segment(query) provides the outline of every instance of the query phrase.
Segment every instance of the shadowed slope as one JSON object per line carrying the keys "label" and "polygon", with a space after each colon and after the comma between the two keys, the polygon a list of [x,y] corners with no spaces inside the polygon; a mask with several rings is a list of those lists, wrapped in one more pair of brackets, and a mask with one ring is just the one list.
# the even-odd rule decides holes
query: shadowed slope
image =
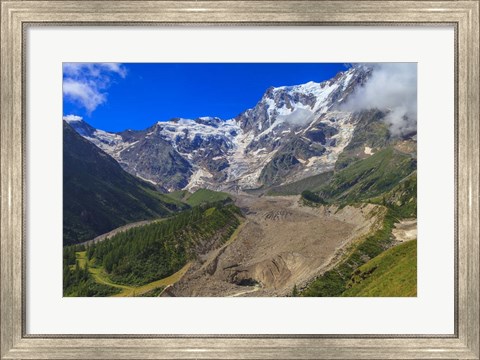
{"label": "shadowed slope", "polygon": [[64,220],[63,225],[64,245],[76,243],[87,240],[127,223],[157,217],[165,216],[186,206],[156,191],[153,186],[125,172],[115,160],[94,145],[77,134],[65,121],[63,127],[63,187],[63,212]]}

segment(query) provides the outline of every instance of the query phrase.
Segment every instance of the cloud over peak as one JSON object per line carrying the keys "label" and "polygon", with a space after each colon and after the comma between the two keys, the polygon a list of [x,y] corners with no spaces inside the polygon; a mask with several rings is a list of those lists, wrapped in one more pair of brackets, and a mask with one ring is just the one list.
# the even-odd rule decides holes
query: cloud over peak
{"label": "cloud over peak", "polygon": [[379,63],[368,66],[372,68],[372,74],[365,84],[348,97],[346,103],[342,105],[342,109],[349,111],[360,111],[374,109],[385,110],[387,113],[385,120],[390,127],[390,130],[393,135],[401,135],[411,133],[416,131],[417,123],[417,63]]}

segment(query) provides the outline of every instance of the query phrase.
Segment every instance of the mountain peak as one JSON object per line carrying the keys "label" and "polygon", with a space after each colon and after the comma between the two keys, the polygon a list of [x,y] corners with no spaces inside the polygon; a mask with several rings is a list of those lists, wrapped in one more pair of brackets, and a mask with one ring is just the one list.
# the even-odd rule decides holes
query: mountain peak
{"label": "mountain peak", "polygon": [[284,181],[288,178],[295,180],[331,170],[338,156],[350,141],[358,118],[348,111],[339,111],[337,105],[345,100],[349,94],[364,82],[368,75],[368,67],[352,67],[338,74],[330,80],[319,83],[312,81],[297,85],[268,88],[255,107],[248,109],[233,119],[225,120],[211,116],[204,116],[193,119],[175,118],[168,121],[160,121],[144,131],[125,132],[114,134],[94,129],[84,122],[72,118],[72,126],[81,134],[115,158],[128,172],[170,189],[204,187],[215,189],[246,189]]}

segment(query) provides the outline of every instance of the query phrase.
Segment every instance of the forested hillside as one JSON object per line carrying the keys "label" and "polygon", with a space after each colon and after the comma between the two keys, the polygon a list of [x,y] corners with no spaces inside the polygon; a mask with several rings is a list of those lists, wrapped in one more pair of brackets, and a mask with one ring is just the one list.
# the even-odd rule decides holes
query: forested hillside
{"label": "forested hillside", "polygon": [[116,161],[97,147],[77,134],[65,121],[63,127],[63,237],[64,245],[77,243],[91,239],[98,235],[130,222],[165,216],[188,206],[156,191],[152,185],[125,172]]}
{"label": "forested hillside", "polygon": [[72,272],[67,277],[74,280],[80,277],[80,281],[66,284],[65,288],[70,288],[69,292],[74,292],[72,288],[85,286],[81,283],[89,281],[87,274],[81,271],[76,263],[75,252],[86,250],[87,262],[102,270],[110,281],[116,284],[135,285],[143,285],[168,276],[178,271],[189,261],[221,245],[228,240],[239,224],[241,216],[239,209],[232,204],[218,203],[197,207],[180,213],[172,218],[133,228],[115,235],[111,238],[84,248],[68,247],[64,248],[64,273]]}

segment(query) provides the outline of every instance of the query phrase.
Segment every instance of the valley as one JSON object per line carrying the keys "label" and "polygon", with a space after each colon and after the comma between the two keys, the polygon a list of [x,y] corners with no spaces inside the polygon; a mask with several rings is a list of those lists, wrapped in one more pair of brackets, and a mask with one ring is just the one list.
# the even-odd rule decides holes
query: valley
{"label": "valley", "polygon": [[169,293],[175,296],[283,296],[290,295],[294,286],[303,287],[313,278],[321,273],[334,260],[335,256],[349,245],[373,230],[382,214],[380,207],[368,204],[355,207],[349,206],[340,209],[334,206],[314,208],[302,206],[299,196],[265,197],[257,197],[246,195],[237,195],[234,203],[242,209],[245,219],[234,240],[200,257],[192,265],[181,280],[171,287]]}
{"label": "valley", "polygon": [[167,297],[265,297],[416,296],[417,184],[417,152],[416,113],[409,111],[397,118],[396,107],[377,103],[373,106],[359,107],[351,104],[375,76],[376,66],[357,64],[325,81],[267,88],[257,103],[234,117],[225,119],[208,116],[157,121],[142,130],[129,129],[113,132],[95,128],[78,116],[65,116],[63,124],[63,284],[64,296]]}
{"label": "valley", "polygon": [[[383,221],[386,211],[384,207],[372,204],[349,205],[342,208],[334,205],[314,207],[305,205],[300,196],[263,196],[259,197],[246,194],[234,194],[234,205],[241,211],[240,223],[223,243],[196,253],[177,271],[168,276],[139,285],[125,283],[110,276],[101,262],[94,255],[88,260],[87,251],[96,245],[94,241],[86,242],[87,250],[77,251],[75,255],[81,269],[87,268],[95,283],[112,288],[112,296],[118,297],[127,296],[235,296],[291,296],[294,289],[303,289],[315,278],[334,266],[353,244],[360,242],[369,234],[374,233]],[[125,231],[139,229],[159,220],[147,223],[135,223],[124,226],[96,238],[97,244]]]}

